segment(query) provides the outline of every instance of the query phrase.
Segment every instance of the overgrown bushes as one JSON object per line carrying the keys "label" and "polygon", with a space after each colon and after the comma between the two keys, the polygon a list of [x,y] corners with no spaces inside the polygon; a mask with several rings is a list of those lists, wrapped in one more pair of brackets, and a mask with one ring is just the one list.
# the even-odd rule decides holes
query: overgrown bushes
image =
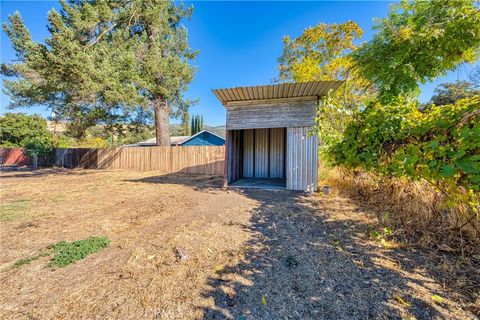
{"label": "overgrown bushes", "polygon": [[478,220],[480,181],[480,96],[470,99],[460,100],[455,105],[433,106],[420,111],[416,103],[399,99],[389,105],[383,105],[377,102],[369,105],[348,124],[340,141],[329,146],[326,151],[327,158],[334,164],[353,170],[362,170],[386,177],[406,177],[414,181],[425,180],[445,195],[445,206],[450,207],[461,204],[468,208],[465,219],[467,223]]}

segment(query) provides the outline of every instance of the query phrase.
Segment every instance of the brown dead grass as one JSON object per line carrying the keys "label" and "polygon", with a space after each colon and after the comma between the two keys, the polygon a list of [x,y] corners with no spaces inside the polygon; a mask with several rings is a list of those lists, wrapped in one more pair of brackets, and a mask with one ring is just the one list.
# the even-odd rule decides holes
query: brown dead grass
{"label": "brown dead grass", "polygon": [[[221,189],[221,179],[214,177],[175,175],[158,176],[154,173],[52,169],[30,172],[3,172],[1,178],[1,214],[7,207],[9,218],[1,221],[0,296],[0,319],[61,319],[84,318],[159,319],[216,319],[245,317],[251,319],[296,318],[352,319],[404,317],[455,318],[475,319],[472,301],[458,292],[445,288],[425,266],[420,254],[399,246],[387,249],[369,237],[369,232],[379,224],[375,215],[354,200],[338,195],[324,197],[284,191],[245,191]],[[73,241],[86,238],[93,235],[106,236],[112,241],[109,247],[65,268],[55,269],[45,267],[48,258],[44,257],[19,268],[11,268],[16,260],[37,254],[49,245],[61,240]],[[441,304],[432,303],[431,294],[439,294],[446,300]],[[299,264],[287,266],[285,262],[290,257]],[[409,305],[400,303],[396,296],[401,296]],[[28,205],[14,206],[19,201]]]}
{"label": "brown dead grass", "polygon": [[328,177],[324,182],[333,186],[343,194],[355,199],[369,207],[376,214],[379,221],[385,225],[392,226],[395,230],[395,238],[402,243],[417,246],[424,249],[432,266],[441,270],[441,281],[447,286],[453,286],[471,296],[473,301],[480,305],[480,289],[479,285],[480,271],[480,217],[465,212],[465,206],[461,205],[451,208],[445,207],[445,197],[426,182],[422,181],[413,182],[402,179],[379,179],[363,172],[354,173],[337,168],[328,171]]}

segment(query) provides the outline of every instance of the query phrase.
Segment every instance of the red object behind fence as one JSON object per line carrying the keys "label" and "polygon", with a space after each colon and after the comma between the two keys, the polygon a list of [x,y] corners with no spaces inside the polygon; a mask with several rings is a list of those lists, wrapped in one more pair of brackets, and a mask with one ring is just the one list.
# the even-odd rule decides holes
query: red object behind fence
{"label": "red object behind fence", "polygon": [[0,148],[0,165],[5,165],[28,166],[32,164],[32,159],[28,156],[23,148]]}

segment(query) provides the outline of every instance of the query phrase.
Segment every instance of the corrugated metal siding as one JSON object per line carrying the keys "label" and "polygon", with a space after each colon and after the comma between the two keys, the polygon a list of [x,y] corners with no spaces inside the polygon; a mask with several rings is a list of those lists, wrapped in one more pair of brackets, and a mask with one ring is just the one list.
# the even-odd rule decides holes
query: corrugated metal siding
{"label": "corrugated metal siding", "polygon": [[285,128],[274,128],[270,129],[254,129],[242,130],[243,134],[243,177],[248,178],[285,178],[284,169],[285,163]]}
{"label": "corrugated metal siding", "polygon": [[254,174],[254,130],[244,130],[243,133],[243,177],[248,178],[253,178]]}
{"label": "corrugated metal siding", "polygon": [[245,87],[241,87],[221,89],[214,89],[213,92],[223,105],[225,105],[229,102],[236,101],[261,100],[268,99],[273,99],[292,98],[313,96],[311,97],[323,96],[330,90],[336,90],[344,82],[340,81],[312,81],[314,82],[294,83],[285,83],[273,85],[268,85]]}
{"label": "corrugated metal siding", "polygon": [[297,101],[270,103],[264,103],[256,105],[240,106],[234,106],[227,108],[227,115],[226,122],[229,129],[271,128],[313,126],[316,113],[316,100],[310,100],[308,101]]}
{"label": "corrugated metal siding", "polygon": [[255,129],[255,168],[254,170],[256,178],[268,178],[269,172],[269,129]]}
{"label": "corrugated metal siding", "polygon": [[269,158],[270,163],[269,168],[269,178],[285,178],[284,174],[285,160],[285,128],[273,128],[269,129],[270,133],[270,154]]}
{"label": "corrugated metal siding", "polygon": [[287,189],[294,190],[317,191],[318,183],[318,139],[316,135],[309,135],[310,127],[291,127],[287,129],[287,165],[286,169],[287,177]]}
{"label": "corrugated metal siding", "polygon": [[227,151],[228,156],[227,167],[227,176],[228,184],[240,178],[242,172],[241,159],[242,145],[241,147],[240,131],[230,130],[228,136],[228,143],[227,147],[228,147]]}

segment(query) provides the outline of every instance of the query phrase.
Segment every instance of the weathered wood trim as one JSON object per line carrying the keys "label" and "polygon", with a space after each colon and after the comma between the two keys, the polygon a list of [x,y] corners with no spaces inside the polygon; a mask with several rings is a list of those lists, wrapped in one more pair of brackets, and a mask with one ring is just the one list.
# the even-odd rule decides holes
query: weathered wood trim
{"label": "weathered wood trim", "polygon": [[225,106],[228,110],[231,107],[240,106],[249,107],[247,106],[255,105],[270,104],[287,103],[307,101],[316,101],[318,97],[316,96],[308,96],[306,97],[295,97],[289,98],[267,99],[261,99],[251,100],[235,101],[227,102]]}
{"label": "weathered wood trim", "polygon": [[310,100],[308,101],[286,102],[275,104],[259,104],[253,105],[247,108],[243,106],[231,106],[227,111],[226,123],[229,128],[234,130],[247,129],[274,128],[289,127],[313,126],[316,114],[316,100]]}

